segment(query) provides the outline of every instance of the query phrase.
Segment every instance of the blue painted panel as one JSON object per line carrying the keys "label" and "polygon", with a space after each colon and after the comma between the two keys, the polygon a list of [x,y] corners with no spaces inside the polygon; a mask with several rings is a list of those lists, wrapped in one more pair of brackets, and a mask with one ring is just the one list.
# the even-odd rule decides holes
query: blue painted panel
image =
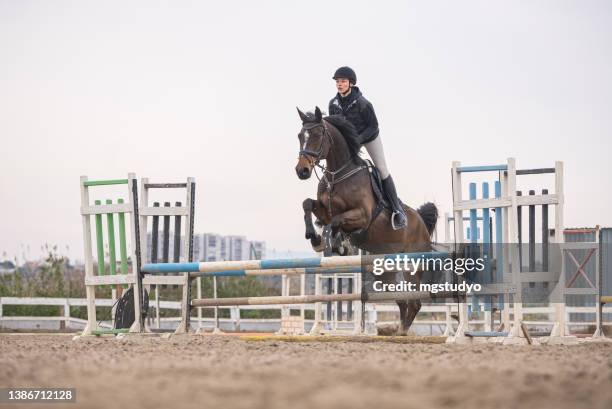
{"label": "blue painted panel", "polygon": [[314,257],[313,258],[295,259],[288,259],[266,260],[261,260],[260,265],[260,269],[268,269],[291,268],[299,268],[316,267],[320,267],[322,258]]}
{"label": "blue painted panel", "polygon": [[457,170],[460,173],[476,172],[495,171],[507,171],[507,167],[506,163],[501,165],[495,165],[473,166],[466,166],[458,167]]}
{"label": "blue painted panel", "polygon": [[184,272],[199,272],[199,263],[195,262],[196,263],[166,263],[144,264],[141,270],[147,273],[161,273]]}

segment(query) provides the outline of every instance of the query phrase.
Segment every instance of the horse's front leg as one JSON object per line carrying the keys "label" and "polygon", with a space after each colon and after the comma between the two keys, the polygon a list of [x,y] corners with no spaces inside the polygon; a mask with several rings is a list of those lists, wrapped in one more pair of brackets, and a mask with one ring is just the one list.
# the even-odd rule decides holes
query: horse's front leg
{"label": "horse's front leg", "polygon": [[312,217],[313,212],[320,220],[320,211],[321,207],[319,202],[315,200],[309,198],[303,201],[304,218],[306,231],[305,234],[305,238],[311,242],[311,245],[315,251],[322,251],[322,247],[324,244],[322,241],[321,235],[317,233],[313,224]]}

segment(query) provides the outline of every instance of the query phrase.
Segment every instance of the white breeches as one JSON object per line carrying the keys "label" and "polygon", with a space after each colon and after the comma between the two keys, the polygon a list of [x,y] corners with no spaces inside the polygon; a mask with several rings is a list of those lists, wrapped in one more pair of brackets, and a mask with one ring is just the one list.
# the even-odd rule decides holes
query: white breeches
{"label": "white breeches", "polygon": [[380,173],[381,179],[386,179],[390,173],[387,166],[385,157],[384,152],[382,141],[380,135],[372,141],[368,143],[364,144],[367,151]]}

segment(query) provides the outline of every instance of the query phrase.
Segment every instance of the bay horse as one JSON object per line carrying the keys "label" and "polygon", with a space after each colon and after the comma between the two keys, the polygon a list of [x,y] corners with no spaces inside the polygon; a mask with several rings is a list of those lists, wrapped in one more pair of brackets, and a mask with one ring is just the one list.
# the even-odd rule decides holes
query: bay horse
{"label": "bay horse", "polygon": [[[429,202],[415,210],[403,204],[408,220],[407,226],[399,230],[393,230],[390,219],[391,215],[390,209],[379,204],[373,189],[368,163],[359,156],[361,147],[355,127],[342,116],[328,116],[323,118],[320,108],[316,107],[315,112],[306,114],[297,109],[302,122],[302,127],[298,135],[300,147],[298,163],[295,169],[298,177],[303,180],[309,179],[317,166],[324,170],[317,189],[317,200],[308,198],[303,201],[304,218],[306,231],[305,236],[317,252],[322,250],[322,236],[316,232],[311,215],[316,215],[318,225],[330,225],[332,237],[339,233],[347,236],[353,245],[372,254],[431,251],[432,247],[431,237],[437,221],[438,213],[435,204]],[[400,320],[399,335],[405,335],[421,307],[421,301],[397,301],[400,312]],[[412,276],[408,272],[404,272],[404,279],[419,284],[421,279],[422,271]],[[395,273],[386,273],[379,277],[383,282],[390,283],[395,282]],[[327,161],[324,168],[319,162],[323,160]]]}

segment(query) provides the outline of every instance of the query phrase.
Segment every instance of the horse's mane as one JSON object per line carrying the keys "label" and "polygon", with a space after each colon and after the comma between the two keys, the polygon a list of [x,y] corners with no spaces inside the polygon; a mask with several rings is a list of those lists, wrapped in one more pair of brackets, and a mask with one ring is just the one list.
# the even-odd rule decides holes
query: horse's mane
{"label": "horse's mane", "polygon": [[354,125],[350,122],[340,115],[331,115],[324,118],[324,119],[338,129],[341,134],[344,138],[349,148],[352,157],[358,156],[361,146],[359,142],[359,135]]}
{"label": "horse's mane", "polygon": [[[352,158],[359,157],[361,145],[359,142],[359,135],[354,125],[341,115],[330,115],[322,119],[326,121],[335,127],[340,133],[345,140],[349,149],[350,154]],[[310,112],[306,114],[309,119],[307,122],[316,122],[315,115]]]}

